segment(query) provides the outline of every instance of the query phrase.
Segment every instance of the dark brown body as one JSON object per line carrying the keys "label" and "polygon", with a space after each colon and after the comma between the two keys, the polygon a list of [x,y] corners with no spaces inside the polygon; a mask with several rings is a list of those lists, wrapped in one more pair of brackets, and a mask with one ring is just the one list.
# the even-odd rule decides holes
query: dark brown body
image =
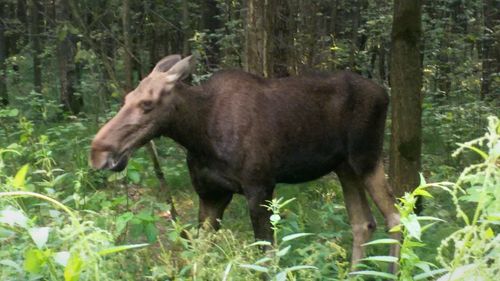
{"label": "dark brown body", "polygon": [[[313,180],[333,171],[337,173],[341,181],[354,237],[353,262],[364,256],[361,244],[367,241],[376,225],[366,200],[365,190],[369,192],[386,219],[387,226],[391,227],[399,223],[399,217],[394,206],[395,202],[385,179],[381,158],[385,119],[388,105],[388,97],[383,88],[359,75],[348,72],[310,77],[295,77],[279,79],[266,79],[237,70],[217,72],[203,85],[195,87],[188,86],[176,80],[168,88],[168,99],[161,93],[157,103],[158,112],[152,122],[157,123],[154,130],[141,134],[145,135],[132,146],[136,147],[155,136],[162,135],[169,136],[188,150],[187,160],[193,185],[200,198],[200,223],[207,222],[215,228],[219,227],[219,220],[235,192],[243,195],[247,198],[256,239],[272,239],[269,220],[270,212],[261,205],[272,198],[275,183],[295,183]],[[93,143],[92,161],[97,168],[123,169],[123,157],[131,152],[121,153],[106,137],[131,114],[136,99],[147,95],[148,82],[146,78],[136,90],[144,94],[131,93],[123,109],[99,133]],[[111,159],[115,155],[120,160],[103,160],[104,155]],[[391,253],[397,256],[398,248],[394,247]]]}

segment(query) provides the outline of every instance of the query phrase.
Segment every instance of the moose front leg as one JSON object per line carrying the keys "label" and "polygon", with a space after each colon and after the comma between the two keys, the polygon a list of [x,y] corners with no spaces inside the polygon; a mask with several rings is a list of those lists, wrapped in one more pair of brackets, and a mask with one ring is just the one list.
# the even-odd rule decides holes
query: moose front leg
{"label": "moose front leg", "polygon": [[224,211],[230,202],[232,198],[233,194],[229,192],[218,192],[214,193],[199,195],[200,200],[199,209],[199,223],[200,227],[207,228],[211,228],[217,231],[220,227],[220,222],[222,218]]}
{"label": "moose front leg", "polygon": [[272,242],[273,238],[273,233],[271,228],[270,217],[273,213],[265,207],[272,198],[273,190],[272,188],[258,187],[253,186],[245,188],[244,193],[247,200],[252,224],[254,232],[255,240],[262,240]]}

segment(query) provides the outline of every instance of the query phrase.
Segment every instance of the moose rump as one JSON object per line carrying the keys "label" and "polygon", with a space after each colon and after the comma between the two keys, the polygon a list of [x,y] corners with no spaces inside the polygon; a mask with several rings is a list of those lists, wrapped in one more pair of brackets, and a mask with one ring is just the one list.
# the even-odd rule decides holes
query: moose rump
{"label": "moose rump", "polygon": [[[313,180],[333,171],[339,176],[354,237],[352,259],[354,264],[365,255],[362,246],[370,237],[375,227],[375,221],[368,205],[366,191],[370,195],[384,217],[388,228],[399,224],[399,217],[394,205],[395,201],[385,178],[382,160],[382,146],[388,99],[384,89],[371,81],[351,72],[344,72],[328,75],[267,79],[237,70],[220,71],[200,86],[189,86],[181,82],[196,62],[192,57],[182,59],[176,54],[160,61],[150,75],[143,80],[136,89],[127,95],[125,103],[119,113],[99,131],[92,143],[91,162],[95,168],[124,169],[128,158],[134,150],[154,137],[162,135],[171,138],[187,149],[187,161],[193,185],[200,199],[199,221],[218,229],[220,220],[234,193],[243,194],[247,200],[255,236],[259,239],[271,240],[270,211],[261,206],[271,199],[276,183],[295,183]],[[391,255],[398,255],[399,247],[395,244],[391,249]]]}

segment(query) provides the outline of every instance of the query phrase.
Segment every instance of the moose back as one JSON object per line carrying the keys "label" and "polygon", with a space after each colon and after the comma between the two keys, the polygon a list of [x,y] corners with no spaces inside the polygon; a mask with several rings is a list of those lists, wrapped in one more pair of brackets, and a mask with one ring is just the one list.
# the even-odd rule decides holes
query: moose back
{"label": "moose back", "polygon": [[[242,194],[247,200],[256,239],[271,240],[270,211],[261,205],[271,200],[276,183],[296,183],[313,180],[334,171],[340,179],[354,239],[352,257],[354,265],[364,254],[362,245],[370,238],[376,224],[367,202],[366,193],[370,195],[385,219],[386,226],[390,228],[400,223],[395,205],[395,200],[386,181],[382,161],[382,147],[388,99],[384,89],[371,81],[351,72],[341,72],[329,75],[267,79],[238,70],[219,71],[201,86],[190,86],[181,82],[190,72],[196,62],[192,56],[183,59],[178,55],[171,55],[161,60],[149,75],[142,80],[136,89],[126,95],[124,104],[117,114],[99,130],[91,145],[91,165],[98,169],[123,170],[132,152],[157,136],[168,136],[187,149],[187,161],[193,186],[199,196],[199,221],[218,229],[224,211],[235,193]],[[400,248],[393,244],[391,254],[397,256]]]}

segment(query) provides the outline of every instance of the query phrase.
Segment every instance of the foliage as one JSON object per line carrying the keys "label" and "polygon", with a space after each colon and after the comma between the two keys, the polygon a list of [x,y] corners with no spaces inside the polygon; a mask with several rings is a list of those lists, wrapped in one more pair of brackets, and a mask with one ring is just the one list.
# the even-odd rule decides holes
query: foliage
{"label": "foliage", "polygon": [[[499,164],[500,150],[500,120],[492,115],[489,119],[488,131],[484,136],[462,144],[453,155],[456,156],[468,149],[480,156],[482,162],[471,165],[464,169],[455,183],[445,182],[427,184],[422,176],[421,185],[411,193],[406,193],[397,206],[401,216],[401,224],[390,231],[400,231],[403,237],[401,248],[401,257],[397,259],[389,256],[374,256],[363,259],[366,261],[387,262],[397,262],[400,267],[399,275],[395,275],[374,270],[358,271],[352,274],[376,276],[396,280],[424,280],[430,277],[436,278],[440,281],[449,280],[494,280],[500,272],[500,235],[494,230],[500,222],[499,212],[500,202],[500,168]],[[462,220],[463,226],[441,241],[436,259],[440,266],[428,261],[422,260],[416,253],[414,249],[426,246],[422,241],[422,233],[430,229],[435,223],[443,220],[430,216],[419,216],[414,213],[417,196],[432,198],[431,194],[426,190],[431,187],[443,189],[450,193],[452,201],[455,207],[457,218]],[[381,239],[370,242],[364,246],[379,244],[392,243],[400,243],[394,240]],[[421,225],[421,221],[434,221],[425,225]],[[480,149],[484,144],[486,151]]]}

